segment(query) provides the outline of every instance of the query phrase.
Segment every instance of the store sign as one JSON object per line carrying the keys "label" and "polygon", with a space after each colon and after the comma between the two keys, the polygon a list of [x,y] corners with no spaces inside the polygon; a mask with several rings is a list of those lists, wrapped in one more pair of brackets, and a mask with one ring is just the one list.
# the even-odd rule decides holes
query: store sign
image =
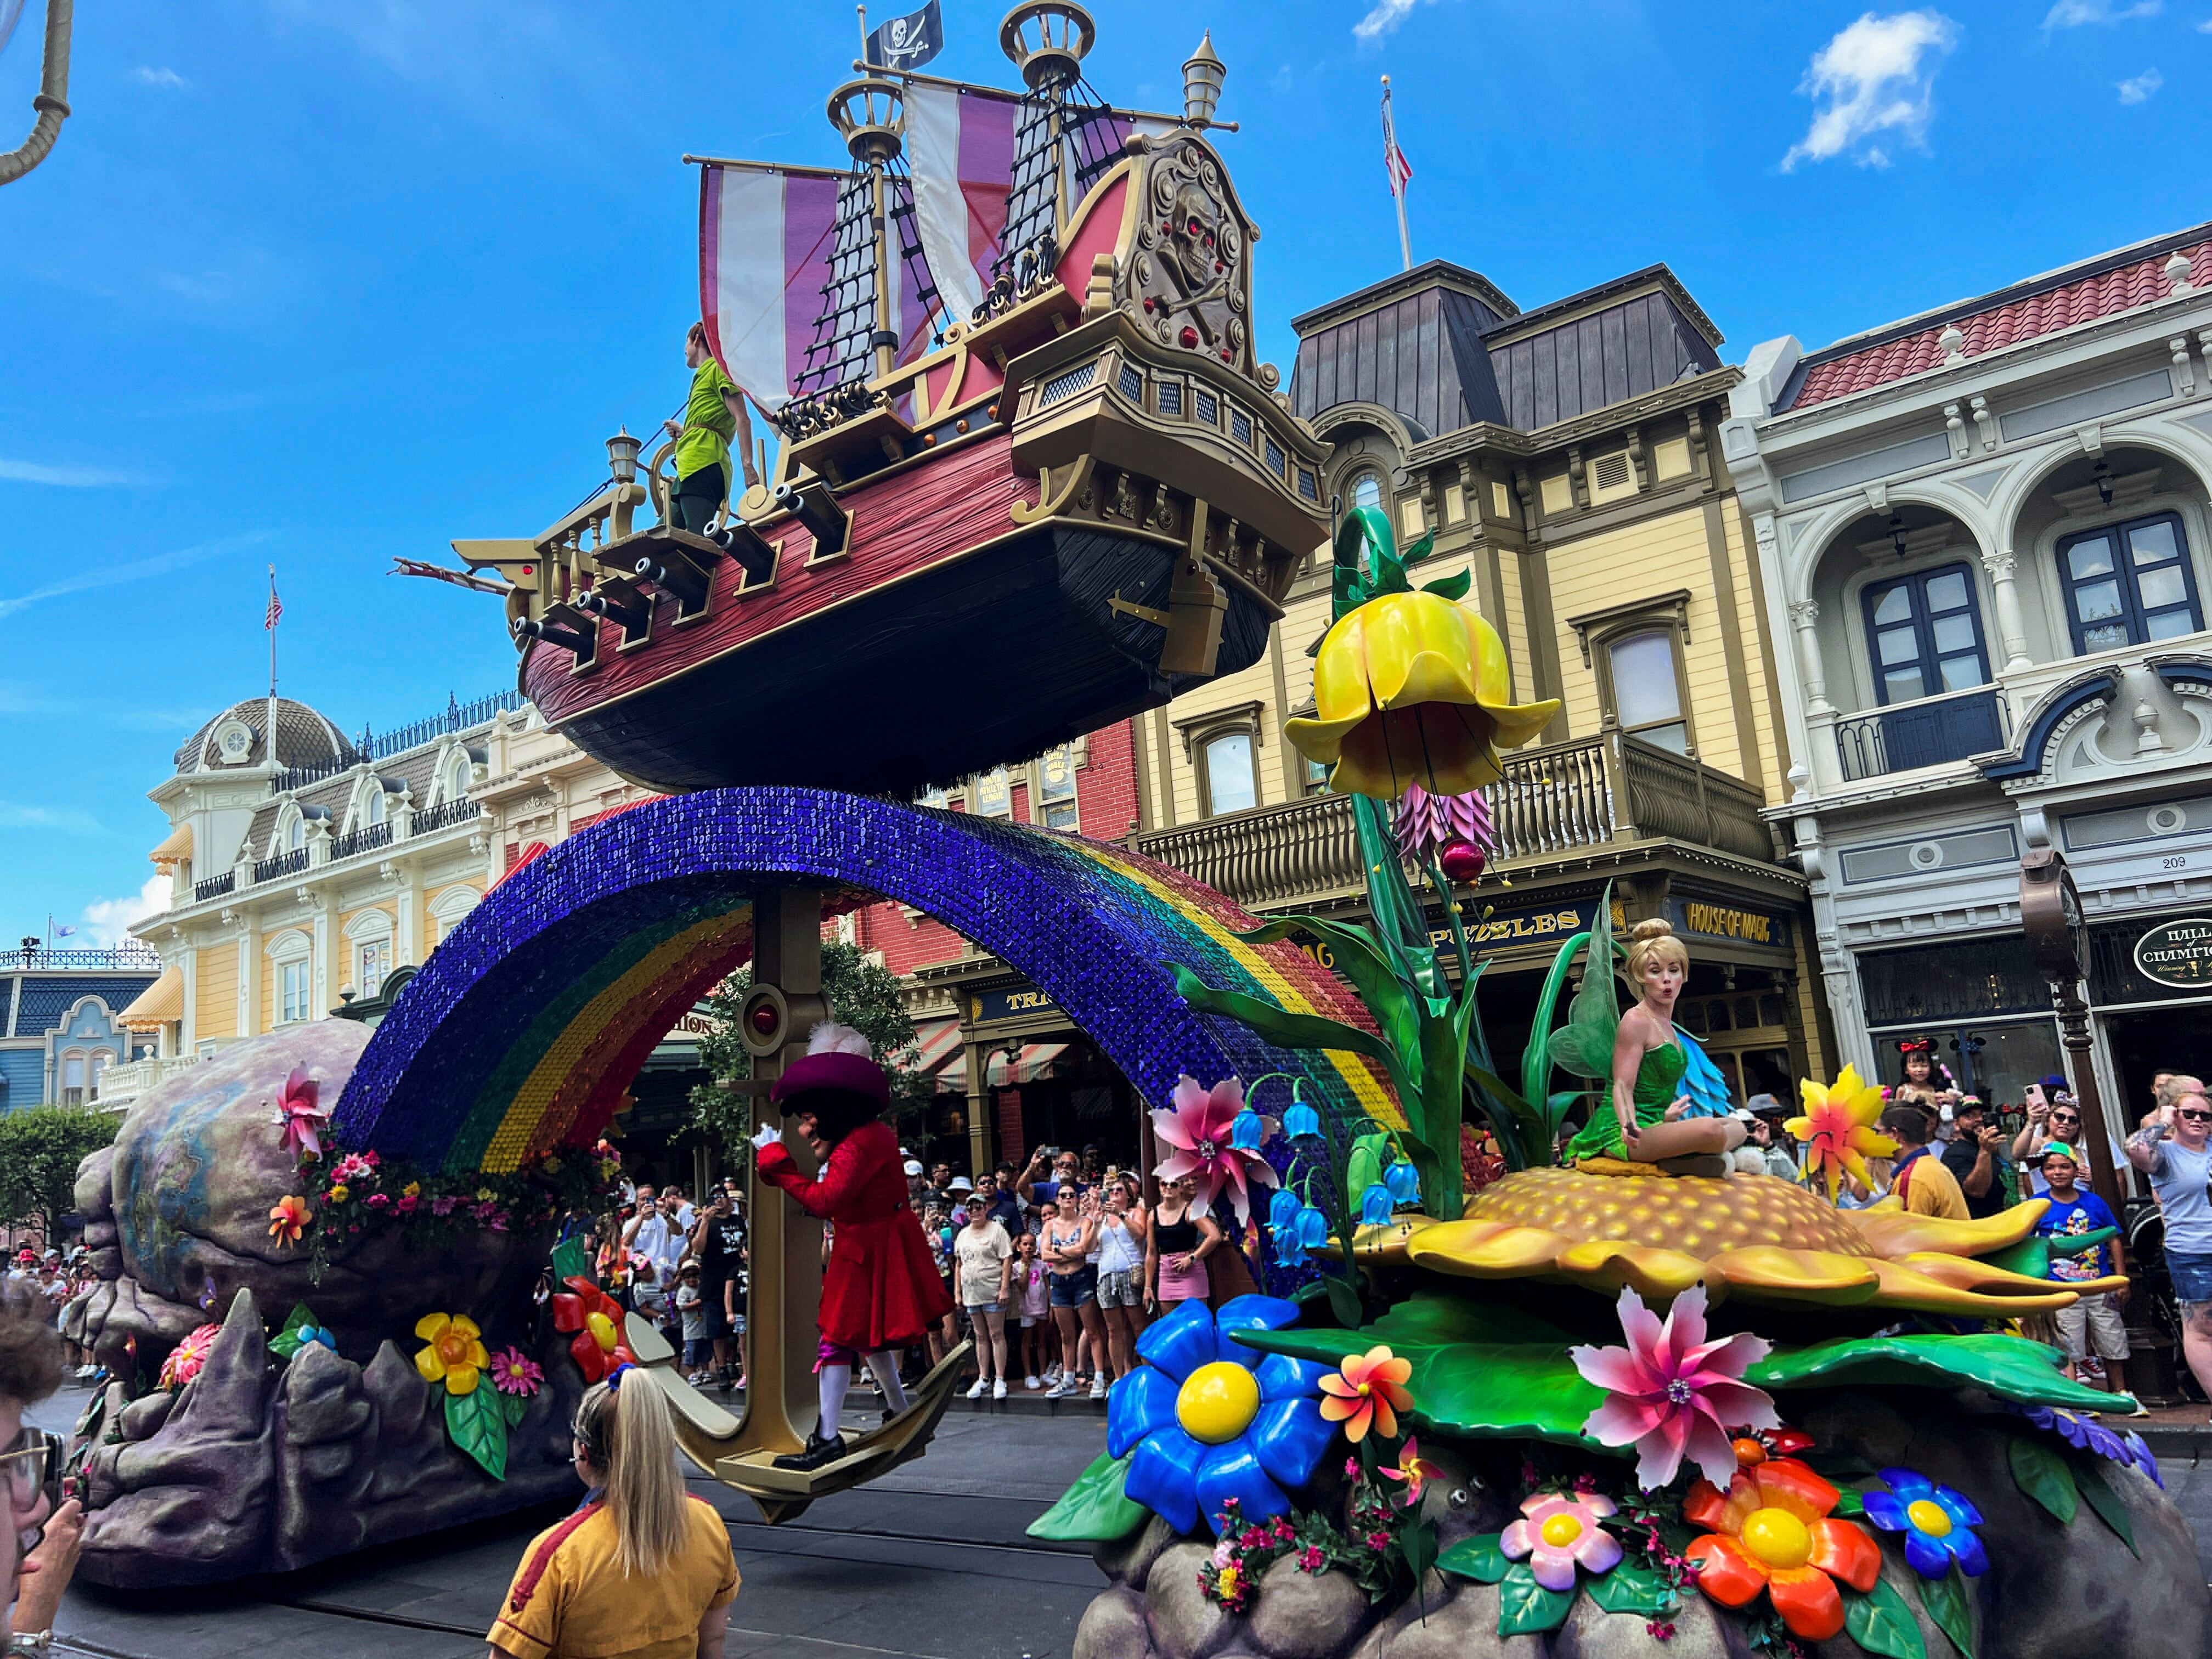
{"label": "store sign", "polygon": [[971,1023],[984,1024],[1057,1012],[1057,1006],[1048,994],[1033,987],[1018,987],[976,993],[969,998]]}
{"label": "store sign", "polygon": [[1669,918],[1684,936],[1725,939],[1774,948],[1786,948],[1790,945],[1788,917],[1711,901],[1676,897],[1668,902]]}
{"label": "store sign", "polygon": [[2212,918],[2179,918],[2161,922],[2148,929],[2136,942],[2133,954],[2136,969],[2146,978],[2160,985],[2185,989],[2212,988]]}

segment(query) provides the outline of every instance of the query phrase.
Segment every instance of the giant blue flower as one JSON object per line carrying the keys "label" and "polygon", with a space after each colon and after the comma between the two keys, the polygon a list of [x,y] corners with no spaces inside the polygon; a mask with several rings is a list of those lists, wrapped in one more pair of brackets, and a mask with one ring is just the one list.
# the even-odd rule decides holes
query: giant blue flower
{"label": "giant blue flower", "polygon": [[1238,1329],[1278,1329],[1294,1323],[1298,1310],[1288,1300],[1261,1295],[1233,1297],[1216,1312],[1194,1299],[1146,1329],[1136,1347],[1144,1364],[1115,1385],[1109,1395],[1108,1450],[1116,1459],[1133,1452],[1125,1485],[1126,1496],[1155,1511],[1181,1532],[1194,1532],[1201,1518],[1215,1527],[1231,1499],[1244,1521],[1287,1512],[1291,1492],[1311,1481],[1337,1430],[1321,1417],[1316,1398],[1327,1366],[1279,1355],[1261,1356],[1232,1340]]}
{"label": "giant blue flower", "polygon": [[1893,1467],[1879,1472],[1888,1490],[1869,1490],[1862,1494],[1865,1515],[1878,1528],[1903,1534],[1907,1562],[1923,1578],[1945,1577],[1954,1559],[1966,1576],[1978,1577],[1988,1571],[1989,1560],[1983,1543],[1972,1529],[1983,1524],[1983,1518],[1971,1501],[1953,1487],[1937,1484],[1915,1470]]}

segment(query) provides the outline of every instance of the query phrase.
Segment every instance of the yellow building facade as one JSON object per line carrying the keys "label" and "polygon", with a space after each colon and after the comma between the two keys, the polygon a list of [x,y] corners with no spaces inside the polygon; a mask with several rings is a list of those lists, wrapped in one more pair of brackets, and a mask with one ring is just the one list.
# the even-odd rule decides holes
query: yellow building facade
{"label": "yellow building facade", "polygon": [[[1517,701],[1557,697],[1561,711],[1488,791],[1498,842],[1469,913],[1486,912],[1486,1018],[1515,1046],[1532,1012],[1537,974],[1610,883],[1621,921],[1666,915],[1689,945],[1696,965],[1682,1018],[1714,1050],[1741,1101],[1763,1093],[1793,1100],[1796,1079],[1824,1072],[1831,1052],[1811,986],[1803,878],[1781,863],[1761,809],[1787,798],[1783,718],[1760,574],[1717,435],[1740,372],[1719,362],[1720,335],[1669,270],[1659,265],[1525,313],[1476,272],[1437,261],[1301,316],[1293,405],[1333,446],[1324,489],[1339,507],[1380,507],[1397,526],[1401,550],[1432,536],[1415,583],[1467,570],[1473,602],[1506,641]],[[1267,656],[1253,668],[1189,693],[1139,721],[1139,848],[1209,881],[1256,911],[1356,912],[1364,887],[1347,805],[1282,737],[1284,720],[1312,709],[1312,653],[1330,623],[1329,552],[1322,548],[1293,590]]]}

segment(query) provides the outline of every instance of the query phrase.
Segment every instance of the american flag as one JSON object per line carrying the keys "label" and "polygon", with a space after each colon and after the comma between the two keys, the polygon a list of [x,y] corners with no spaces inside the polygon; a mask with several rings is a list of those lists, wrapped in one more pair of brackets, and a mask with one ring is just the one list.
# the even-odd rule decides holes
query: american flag
{"label": "american flag", "polygon": [[1385,159],[1392,194],[1401,197],[1413,173],[1411,164],[1395,139],[1391,104],[1391,93],[1386,83],[1382,100],[1382,119],[1385,146]]}
{"label": "american flag", "polygon": [[281,617],[283,609],[276,588],[273,565],[270,569],[270,598],[264,617],[264,629],[274,631]]}

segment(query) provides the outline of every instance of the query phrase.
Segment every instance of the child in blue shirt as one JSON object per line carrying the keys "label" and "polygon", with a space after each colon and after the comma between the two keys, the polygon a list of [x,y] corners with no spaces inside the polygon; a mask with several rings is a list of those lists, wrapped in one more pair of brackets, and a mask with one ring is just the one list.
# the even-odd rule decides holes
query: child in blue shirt
{"label": "child in blue shirt", "polygon": [[[2124,1365],[2130,1352],[2121,1312],[2128,1293],[2126,1287],[2110,1292],[2083,1292],[2073,1306],[2061,1310],[2055,1316],[2069,1358],[2068,1374],[2074,1376],[2101,1360],[2102,1379],[2092,1373],[2087,1378],[2115,1392],[2125,1391]],[[2117,1219],[2101,1197],[2079,1186],[2080,1164],[2068,1143],[2048,1142],[2039,1155],[2050,1207],[2038,1226],[2039,1234],[2057,1243],[2118,1225]],[[2125,1272],[2124,1248],[2118,1231],[2112,1239],[2077,1255],[2051,1255],[2047,1274],[2055,1282],[2077,1285]]]}

